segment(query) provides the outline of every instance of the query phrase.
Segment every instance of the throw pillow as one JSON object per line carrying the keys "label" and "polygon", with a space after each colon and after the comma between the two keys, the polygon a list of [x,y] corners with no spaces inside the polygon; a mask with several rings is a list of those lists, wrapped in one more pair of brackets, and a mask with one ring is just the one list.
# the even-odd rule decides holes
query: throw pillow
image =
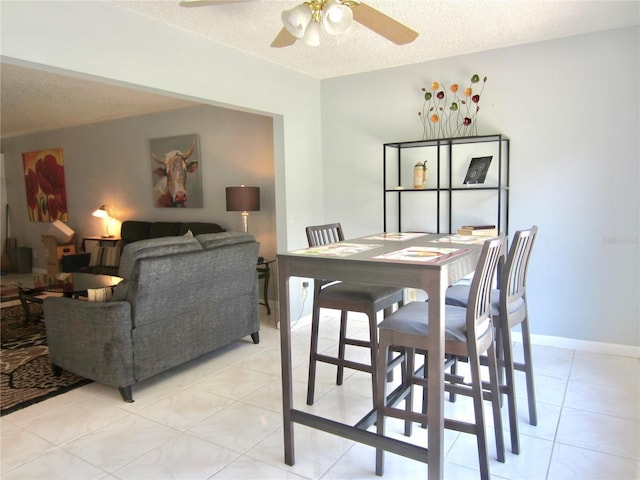
{"label": "throw pillow", "polygon": [[118,267],[120,260],[120,247],[102,247],[104,248],[102,256],[101,265],[107,267]]}
{"label": "throw pillow", "polygon": [[87,292],[87,298],[89,302],[103,302],[101,303],[107,302],[111,299],[113,292],[112,287],[104,287],[106,288],[88,289]]}
{"label": "throw pillow", "polygon": [[104,247],[96,246],[92,249],[89,264],[89,266],[101,266],[102,264],[102,259],[103,255]]}

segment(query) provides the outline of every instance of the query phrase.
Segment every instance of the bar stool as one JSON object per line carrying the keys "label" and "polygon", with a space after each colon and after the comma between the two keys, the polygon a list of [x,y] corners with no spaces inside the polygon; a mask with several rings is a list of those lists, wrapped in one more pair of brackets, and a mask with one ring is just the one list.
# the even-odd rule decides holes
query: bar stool
{"label": "bar stool", "polygon": [[[483,406],[484,391],[480,371],[480,356],[485,354],[488,360],[489,372],[489,389],[486,393],[492,404],[495,435],[498,461],[504,462],[505,458],[494,337],[494,330],[491,315],[491,287],[499,260],[504,251],[505,237],[485,240],[471,285],[468,300],[469,308],[445,306],[445,330],[444,347],[446,355],[464,356],[469,359],[471,374],[471,385],[447,381],[452,378],[445,374],[445,391],[473,397],[475,424],[445,418],[444,427],[476,435],[481,477],[489,480],[489,467]],[[422,412],[413,412],[412,407],[413,385],[419,385],[427,389],[426,368],[415,370],[413,365],[414,352],[429,353],[426,349],[429,332],[428,302],[411,302],[383,320],[379,326],[379,340],[378,361],[381,365],[385,360],[390,346],[403,347],[406,352],[407,372],[400,390],[401,394],[406,394],[404,410],[395,406],[396,398],[387,399],[384,369],[379,368],[377,378],[379,394],[376,404],[378,435],[384,435],[385,417],[393,417],[423,424],[427,423],[424,402]],[[376,449],[376,474],[383,475],[384,450]]]}
{"label": "bar stool", "polygon": [[[342,385],[344,376],[344,367],[372,374],[372,392],[374,401],[377,395],[377,388],[375,377],[377,370],[377,313],[383,309],[386,315],[392,311],[395,305],[401,306],[403,301],[403,288],[345,282],[334,282],[329,279],[314,279],[314,295],[312,311],[311,341],[308,382],[307,404],[312,405],[314,401],[316,367],[317,361],[337,365],[336,385]],[[321,308],[341,310],[338,357],[318,353],[318,340]],[[306,231],[309,247],[313,247],[343,241],[344,235],[340,223],[306,227]],[[360,312],[366,314],[369,320],[369,341],[347,337],[348,312]],[[370,349],[370,365],[345,359],[346,345]],[[399,355],[391,363],[396,366],[401,360]]]}
{"label": "bar stool", "polygon": [[[499,290],[492,290],[492,313],[496,328],[496,338],[501,390],[506,393],[509,404],[510,425],[512,441],[512,449],[517,440],[518,431],[515,392],[514,370],[525,372],[530,425],[537,425],[537,417],[529,321],[526,293],[526,278],[530,259],[538,227],[533,225],[530,229],[516,231],[506,261],[499,271]],[[468,298],[469,286],[463,285],[454,285],[447,289],[446,303],[455,306],[466,307]],[[523,362],[514,362],[513,357],[511,331],[516,325],[521,325],[524,356]],[[507,382],[503,382],[503,366]]]}

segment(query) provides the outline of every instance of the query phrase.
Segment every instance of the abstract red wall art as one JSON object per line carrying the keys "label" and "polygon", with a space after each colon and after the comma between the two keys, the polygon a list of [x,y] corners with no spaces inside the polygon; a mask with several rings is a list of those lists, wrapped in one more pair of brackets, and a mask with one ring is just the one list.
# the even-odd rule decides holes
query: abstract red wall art
{"label": "abstract red wall art", "polygon": [[27,204],[30,221],[47,222],[53,222],[57,220],[68,221],[65,180],[64,173],[63,156],[61,147],[43,150],[23,153],[23,160],[25,179]]}

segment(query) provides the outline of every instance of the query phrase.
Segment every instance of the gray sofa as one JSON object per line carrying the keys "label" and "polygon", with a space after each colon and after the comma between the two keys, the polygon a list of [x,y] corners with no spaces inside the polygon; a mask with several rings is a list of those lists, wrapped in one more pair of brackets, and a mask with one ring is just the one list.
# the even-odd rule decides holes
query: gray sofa
{"label": "gray sofa", "polygon": [[125,279],[115,288],[112,299],[104,304],[68,298],[47,298],[43,303],[50,357],[57,375],[63,369],[98,382],[119,387],[123,400],[133,402],[132,388],[134,384],[247,336],[257,344],[259,340],[258,297],[256,267],[259,245],[251,234],[226,232],[194,236],[169,237],[137,241],[126,246],[123,251],[118,274]]}

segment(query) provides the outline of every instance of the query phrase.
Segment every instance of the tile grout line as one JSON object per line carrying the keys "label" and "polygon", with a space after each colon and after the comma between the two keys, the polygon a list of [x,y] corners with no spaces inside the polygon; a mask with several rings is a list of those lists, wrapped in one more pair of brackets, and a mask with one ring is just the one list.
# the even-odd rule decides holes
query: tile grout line
{"label": "tile grout line", "polygon": [[575,349],[573,349],[571,355],[571,363],[568,374],[566,380],[564,393],[563,395],[557,422],[554,433],[551,451],[549,458],[549,462],[547,466],[547,471],[545,477],[547,480],[549,477],[551,466],[556,448],[557,442],[557,436],[560,424],[565,406],[565,402],[567,394],[568,387],[571,376],[573,370],[575,357]]}

